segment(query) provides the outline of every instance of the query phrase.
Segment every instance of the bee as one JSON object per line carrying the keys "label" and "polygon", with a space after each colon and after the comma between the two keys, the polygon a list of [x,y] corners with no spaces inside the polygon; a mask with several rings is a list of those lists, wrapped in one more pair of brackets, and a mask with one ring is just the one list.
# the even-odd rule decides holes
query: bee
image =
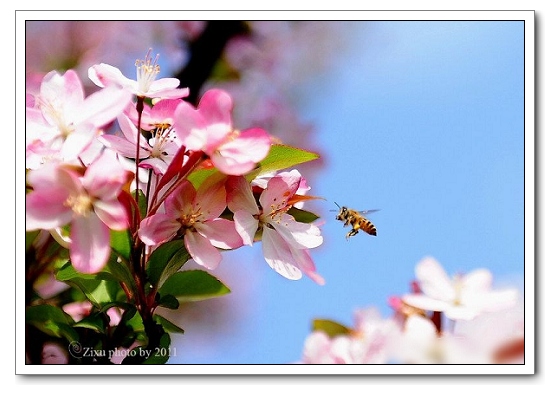
{"label": "bee", "polygon": [[346,234],[346,240],[353,236],[359,233],[359,230],[362,230],[368,234],[373,236],[377,236],[377,230],[373,223],[368,219],[365,216],[370,213],[374,212],[379,210],[355,211],[357,210],[350,209],[344,206],[341,207],[335,202],[339,209],[336,219],[344,222],[344,227],[348,225],[352,225],[352,230]]}

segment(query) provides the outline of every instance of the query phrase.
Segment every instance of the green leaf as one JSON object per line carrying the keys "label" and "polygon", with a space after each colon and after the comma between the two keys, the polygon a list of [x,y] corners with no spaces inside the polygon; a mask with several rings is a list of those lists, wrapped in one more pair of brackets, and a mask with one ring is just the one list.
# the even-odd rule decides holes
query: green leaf
{"label": "green leaf", "polygon": [[121,288],[117,280],[112,274],[104,272],[100,272],[96,274],[86,274],[77,272],[69,262],[56,273],[56,278],[60,281],[72,284],[80,289],[91,303],[100,308],[105,304],[111,303],[117,300],[117,296]]}
{"label": "green leaf", "polygon": [[159,306],[175,310],[179,307],[179,301],[172,295],[163,295],[158,302]]}
{"label": "green leaf", "polygon": [[26,322],[34,326],[43,332],[54,337],[65,338],[71,341],[77,341],[79,337],[78,333],[70,326],[74,323],[73,319],[60,308],[52,305],[45,304],[27,307],[26,312]]}
{"label": "green leaf", "polygon": [[131,241],[130,232],[127,230],[118,231],[112,230],[110,232],[110,241],[112,250],[122,257],[127,261],[130,259],[131,247]]}
{"label": "green leaf", "polygon": [[123,262],[119,262],[117,256],[112,253],[103,271],[111,275],[117,280],[126,284],[133,290],[135,290],[135,282],[133,277],[127,265]]}
{"label": "green leaf", "polygon": [[153,318],[156,322],[162,326],[166,332],[182,334],[184,333],[184,329],[183,329],[177,325],[167,319],[166,318],[159,315],[154,315]]}
{"label": "green leaf", "polygon": [[168,333],[164,333],[161,337],[159,347],[157,347],[153,350],[151,350],[151,356],[142,363],[145,364],[164,364],[167,362],[171,355],[170,355],[173,350],[170,346],[171,342],[170,336]]}
{"label": "green leaf", "polygon": [[160,287],[168,277],[179,270],[190,258],[190,256],[186,249],[182,240],[175,240],[162,244],[161,246],[154,250],[149,259],[147,268],[146,270],[150,283],[154,286]]}
{"label": "green leaf", "polygon": [[197,170],[191,173],[187,178],[189,182],[193,185],[195,189],[198,189],[203,182],[209,177],[219,172],[217,169],[213,168],[209,169],[203,169]]}
{"label": "green leaf", "polygon": [[318,219],[320,217],[315,214],[295,207],[291,207],[287,212],[289,214],[294,217],[296,221],[304,223],[310,223]]}
{"label": "green leaf", "polygon": [[312,331],[321,331],[326,333],[330,337],[334,337],[338,335],[347,335],[351,333],[351,329],[341,324],[331,320],[321,319],[314,319],[312,326]]}
{"label": "green leaf", "polygon": [[72,326],[74,327],[87,328],[99,333],[105,333],[105,329],[107,325],[106,321],[104,317],[101,313],[97,314],[93,314],[84,318]]}
{"label": "green leaf", "polygon": [[196,301],[208,299],[222,296],[230,292],[229,288],[216,278],[204,271],[198,270],[189,270],[187,271],[177,272],[168,278],[159,290],[160,296],[169,295],[173,295],[181,302]]}
{"label": "green leaf", "polygon": [[246,175],[247,180],[251,181],[258,176],[271,172],[288,168],[296,165],[314,160],[319,158],[319,155],[308,151],[293,147],[284,145],[272,145],[266,158],[260,162],[257,168]]}
{"label": "green leaf", "polygon": [[34,230],[36,231],[27,231],[25,235],[25,250],[28,251],[28,250],[31,246],[33,242],[36,238],[38,235],[40,231],[38,230]]}

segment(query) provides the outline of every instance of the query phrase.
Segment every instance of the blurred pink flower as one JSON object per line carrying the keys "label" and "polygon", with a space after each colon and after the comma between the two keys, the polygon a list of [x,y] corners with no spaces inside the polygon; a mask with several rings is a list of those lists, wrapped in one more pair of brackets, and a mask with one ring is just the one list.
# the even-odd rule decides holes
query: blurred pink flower
{"label": "blurred pink flower", "polygon": [[190,93],[188,88],[179,88],[180,81],[176,78],[162,78],[157,80],[156,78],[160,71],[160,67],[158,64],[158,54],[155,59],[151,59],[151,50],[149,50],[146,55],[144,60],[136,60],[136,67],[137,76],[135,81],[125,77],[119,69],[108,64],[103,63],[90,67],[88,73],[89,78],[99,87],[105,87],[113,85],[117,86],[141,98],[181,98],[186,96]]}
{"label": "blurred pink flower", "polygon": [[26,107],[26,142],[28,163],[26,168],[38,168],[44,161],[44,157],[54,157],[59,160],[70,161],[77,158],[91,143],[98,134],[100,128],[112,121],[126,106],[132,98],[128,93],[113,87],[93,94],[85,98],[82,84],[76,73],[72,69],[61,75],[54,71],[50,72],[43,78],[39,92],[34,98],[34,107]]}
{"label": "blurred pink flower", "polygon": [[92,309],[92,305],[90,301],[85,300],[83,301],[79,301],[66,304],[62,307],[63,311],[68,314],[72,317],[74,321],[78,322],[90,314]]}
{"label": "blurred pink flower", "polygon": [[127,212],[117,198],[119,193],[131,174],[123,169],[113,153],[106,151],[81,175],[72,167],[52,163],[28,173],[28,182],[32,189],[26,196],[26,230],[59,228],[70,223],[70,254],[71,262],[78,271],[86,273],[94,273],[100,271],[107,262],[110,252],[110,229],[119,230],[128,228]]}
{"label": "blurred pink flower", "polygon": [[443,311],[450,320],[470,320],[484,312],[495,311],[513,306],[517,302],[518,294],[516,289],[492,290],[492,275],[487,269],[477,269],[465,275],[457,275],[452,280],[434,258],[426,257],[416,267],[416,275],[422,294],[415,293],[402,296],[404,302],[411,306],[429,311]]}
{"label": "blurred pink flower", "polygon": [[294,198],[302,179],[300,172],[285,172],[270,179],[259,198],[260,208],[256,203],[251,187],[244,177],[229,177],[227,182],[228,198],[228,207],[234,214],[235,227],[246,245],[252,245],[257,229],[262,228],[262,246],[265,259],[271,268],[286,278],[296,280],[302,278],[302,271],[320,285],[324,284],[324,280],[316,271],[315,266],[310,256],[308,249],[318,247],[323,241],[319,228],[315,225],[298,222],[286,212],[292,207]]}
{"label": "blurred pink flower", "polygon": [[301,362],[308,364],[382,364],[391,362],[392,352],[392,345],[399,333],[397,324],[393,320],[382,318],[376,309],[368,308],[357,312],[355,326],[349,335],[338,335],[331,338],[325,333],[320,331],[315,331],[306,338]]}
{"label": "blurred pink flower", "polygon": [[187,180],[166,198],[164,205],[165,213],[157,213],[142,220],[138,235],[145,244],[153,246],[169,240],[178,235],[183,236],[185,247],[195,262],[209,269],[216,269],[222,258],[218,248],[225,249],[233,249],[242,246],[242,241],[235,229],[233,222],[219,217],[226,207],[226,194],[224,186],[225,179],[214,179],[210,178],[201,184],[197,191]]}
{"label": "blurred pink flower", "polygon": [[402,331],[397,339],[393,342],[392,349],[392,355],[399,363],[412,364],[483,364],[490,363],[490,355],[477,347],[467,339],[453,334],[449,332],[438,333],[437,328],[431,320],[418,315],[411,315],[406,321]]}
{"label": "blurred pink flower", "polygon": [[[181,69],[187,61],[187,42],[197,36],[204,29],[205,22],[197,21],[161,21],[157,20],[143,21],[36,21],[32,20],[25,23],[25,57],[27,73],[44,73],[51,70],[59,70],[74,69],[82,76],[86,75],[88,68],[101,59],[105,63],[116,65],[132,64],[136,58],[142,55],[144,48],[153,47],[163,54],[162,68],[165,75],[172,75]],[[130,67],[125,67],[122,72],[130,71]]]}
{"label": "blurred pink flower", "polygon": [[41,364],[68,364],[69,361],[67,349],[63,348],[58,343],[48,342],[43,344]]}
{"label": "blurred pink flower", "polygon": [[211,89],[202,96],[197,109],[185,102],[180,103],[176,111],[174,130],[188,150],[201,150],[208,154],[214,166],[224,173],[231,175],[242,175],[253,169],[258,162],[265,158],[269,151],[271,144],[271,138],[263,129],[253,128],[241,131],[233,129],[231,115],[233,104],[231,97],[224,91],[217,89]]}

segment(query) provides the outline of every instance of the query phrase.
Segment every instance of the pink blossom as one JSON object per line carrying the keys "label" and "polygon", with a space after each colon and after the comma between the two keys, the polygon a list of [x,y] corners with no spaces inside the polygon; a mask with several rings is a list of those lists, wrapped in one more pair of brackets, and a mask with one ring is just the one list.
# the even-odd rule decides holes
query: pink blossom
{"label": "pink blossom", "polygon": [[59,228],[70,223],[70,257],[73,265],[79,272],[92,273],[100,271],[107,262],[110,252],[110,229],[121,230],[128,228],[127,213],[117,197],[123,186],[129,179],[130,174],[123,169],[112,152],[106,152],[86,169],[83,176],[73,167],[51,163],[28,174],[28,182],[32,189],[26,196],[26,230]]}
{"label": "pink blossom", "polygon": [[301,175],[297,172],[288,172],[271,178],[259,198],[260,208],[256,202],[250,185],[244,177],[229,177],[227,182],[228,196],[228,207],[234,214],[235,227],[245,245],[252,245],[256,233],[260,228],[262,232],[262,244],[264,256],[270,267],[286,278],[294,280],[301,278],[303,272],[319,284],[324,284],[324,280],[317,272],[308,250],[319,246],[323,240],[318,227],[314,225],[298,222],[286,212],[292,207],[294,197],[302,179]]}
{"label": "pink blossom", "polygon": [[163,78],[155,80],[160,71],[160,67],[157,63],[158,59],[158,54],[155,59],[151,59],[151,50],[149,50],[146,55],[144,60],[136,60],[136,67],[137,76],[135,81],[125,77],[119,69],[108,64],[103,63],[90,67],[88,73],[89,78],[99,87],[105,87],[111,85],[116,85],[139,97],[158,98],[181,98],[186,96],[190,93],[188,88],[179,88],[180,81],[176,78]]}
{"label": "pink blossom", "polygon": [[155,214],[142,220],[138,235],[146,245],[157,245],[167,241],[179,235],[183,236],[185,247],[195,262],[209,269],[216,269],[222,258],[218,248],[225,249],[233,249],[242,246],[242,241],[234,226],[233,222],[219,217],[226,208],[226,194],[224,186],[224,179],[209,178],[196,191],[192,184],[186,181],[165,199],[164,206],[165,212]]}
{"label": "pink blossom", "polygon": [[477,269],[465,275],[458,275],[451,279],[437,261],[431,257],[427,257],[417,264],[416,275],[422,294],[414,293],[403,296],[403,301],[409,305],[423,310],[444,312],[449,319],[457,319],[470,320],[484,312],[500,310],[514,305],[519,297],[515,289],[491,290],[492,276],[487,269]]}
{"label": "pink blossom", "polygon": [[180,103],[176,111],[174,129],[184,145],[190,150],[201,150],[208,154],[214,166],[224,173],[231,175],[242,175],[253,169],[258,162],[265,158],[269,151],[271,143],[271,137],[263,129],[255,128],[239,131],[233,128],[231,114],[233,107],[232,99],[226,92],[216,89],[211,89],[202,96],[197,109],[185,102]]}
{"label": "pink blossom", "polygon": [[[140,161],[140,167],[153,169],[156,174],[164,174],[180,145],[170,126],[161,127],[153,131],[153,136],[147,141],[144,139],[139,139],[140,143],[139,155]],[[135,158],[136,154],[136,145],[138,141],[138,129],[125,114],[118,117],[118,122],[124,138],[114,135],[104,135],[98,138],[104,145],[112,149],[127,158]]]}
{"label": "pink blossom", "polygon": [[55,364],[53,365],[62,364],[68,364],[69,360],[67,348],[62,348],[59,344],[52,342],[46,342],[43,346],[41,357],[41,363],[46,365],[47,364]]}
{"label": "pink blossom", "polygon": [[408,364],[477,364],[490,363],[489,354],[475,347],[473,343],[462,337],[456,336],[449,332],[438,333],[434,323],[430,320],[424,317],[417,315],[411,315],[406,321],[403,330],[398,337],[394,340],[392,348],[392,355],[398,362]]}
{"label": "pink blossom", "polygon": [[35,164],[31,168],[35,168],[45,161],[43,158],[54,157],[63,160],[69,161],[74,159],[86,149],[98,134],[101,127],[109,123],[124,109],[131,99],[129,94],[119,89],[113,87],[93,94],[85,98],[82,84],[77,74],[72,69],[61,75],[54,71],[47,74],[43,79],[33,107],[26,107],[26,118],[27,122],[26,133],[27,160]]}
{"label": "pink blossom", "polygon": [[323,332],[316,331],[309,335],[305,342],[302,358],[302,363],[311,364],[384,364],[390,361],[392,354],[392,345],[399,333],[397,325],[393,320],[382,318],[375,308],[369,308],[356,312],[356,325],[350,334],[344,335],[337,335],[331,338]]}

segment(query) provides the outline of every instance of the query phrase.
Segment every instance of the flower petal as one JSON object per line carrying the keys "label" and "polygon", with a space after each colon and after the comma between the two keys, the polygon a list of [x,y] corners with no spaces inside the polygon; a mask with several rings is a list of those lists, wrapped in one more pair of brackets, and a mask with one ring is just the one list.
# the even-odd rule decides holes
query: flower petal
{"label": "flower petal", "polygon": [[271,221],[270,223],[285,240],[290,245],[296,249],[313,248],[317,247],[322,244],[323,240],[320,229],[316,226],[310,223],[304,223],[296,221],[291,215],[284,213],[281,217],[280,221]]}
{"label": "flower petal", "polygon": [[262,193],[259,199],[260,203],[264,210],[269,210],[271,206],[278,207],[276,206],[285,207],[288,201],[296,192],[300,184],[300,180],[301,178],[289,173],[289,176],[283,177],[279,175],[271,178],[268,182],[267,187]]}
{"label": "flower petal", "polygon": [[415,268],[416,278],[418,279],[421,290],[428,296],[432,298],[447,302],[452,301],[455,297],[455,292],[452,281],[437,260],[431,257],[426,257],[419,262]]}
{"label": "flower petal", "polygon": [[197,191],[197,194],[194,200],[194,207],[196,211],[199,211],[199,207],[202,214],[200,218],[202,221],[216,218],[220,216],[226,207],[226,202],[225,177],[221,177],[218,175],[214,175],[209,177],[202,183]]}
{"label": "flower petal", "polygon": [[221,218],[217,218],[212,220],[201,223],[196,223],[195,228],[200,234],[207,238],[212,245],[218,248],[227,249],[234,249],[243,246],[243,240],[237,232],[233,221]]}
{"label": "flower petal", "polygon": [[101,87],[105,87],[110,85],[115,84],[121,87],[128,88],[137,86],[137,82],[129,79],[123,75],[121,71],[117,68],[105,63],[100,64],[91,66],[88,70],[88,76],[97,86]]}
{"label": "flower petal", "polygon": [[[126,139],[113,135],[103,135],[98,137],[98,140],[102,142],[105,146],[115,151],[128,158],[135,158],[136,154],[136,143],[131,142]],[[140,158],[147,158],[150,154],[150,152],[140,148]]]}
{"label": "flower petal", "polygon": [[324,278],[317,273],[315,265],[311,257],[308,249],[295,249],[291,248],[291,252],[293,257],[298,265],[299,269],[309,277],[315,282],[320,285],[326,284]]}
{"label": "flower petal", "polygon": [[233,219],[235,228],[242,240],[245,245],[252,245],[254,241],[254,237],[258,229],[259,222],[258,219],[254,218],[252,214],[245,210],[239,210],[234,213]]}
{"label": "flower petal", "polygon": [[207,141],[206,132],[206,122],[203,116],[187,102],[182,101],[177,107],[174,113],[174,121],[173,128],[177,136],[186,147],[189,150],[202,150],[205,146]]}
{"label": "flower petal", "polygon": [[166,198],[165,203],[165,210],[166,214],[175,219],[180,217],[181,214],[191,214],[193,210],[193,202],[196,196],[196,191],[192,184],[186,180],[178,187]]}
{"label": "flower petal", "polygon": [[409,305],[423,310],[432,311],[447,311],[452,304],[436,299],[432,298],[422,294],[407,294],[402,297],[403,302]]}
{"label": "flower petal", "polygon": [[259,209],[253,195],[250,183],[242,176],[231,176],[226,180],[227,201],[227,205],[230,210],[235,213],[242,210],[246,211],[254,215],[259,214]]}
{"label": "flower petal", "polygon": [[209,269],[213,270],[218,266],[222,259],[221,253],[203,236],[197,232],[187,231],[184,237],[184,242],[188,252],[196,263]]}
{"label": "flower petal", "polygon": [[286,241],[275,231],[264,226],[262,238],[262,248],[265,259],[271,268],[284,277],[291,280],[299,280],[302,276],[302,272],[296,267],[294,258]]}
{"label": "flower petal", "polygon": [[147,245],[154,245],[162,243],[171,239],[181,227],[180,223],[164,213],[157,213],[141,221],[138,233],[139,238]]}
{"label": "flower petal", "polygon": [[125,208],[118,200],[114,199],[112,200],[97,200],[94,204],[94,210],[96,214],[101,220],[104,223],[111,229],[116,230],[123,230],[128,228],[129,224],[127,214]]}
{"label": "flower petal", "polygon": [[100,157],[93,162],[87,169],[82,179],[82,183],[89,193],[94,196],[105,200],[109,200],[117,197],[120,192],[122,187],[128,180],[130,173],[124,169],[122,165],[116,157],[116,155],[113,151],[105,150]]}
{"label": "flower petal", "polygon": [[106,264],[111,251],[110,244],[110,235],[109,230],[105,224],[92,212],[85,216],[76,216],[71,223],[71,236],[70,255],[71,261],[76,270],[83,273],[98,273]]}
{"label": "flower petal", "polygon": [[92,94],[86,98],[74,116],[72,121],[76,124],[83,122],[88,122],[97,127],[102,127],[115,119],[126,107],[131,100],[132,96],[128,91],[113,86],[105,88]]}

